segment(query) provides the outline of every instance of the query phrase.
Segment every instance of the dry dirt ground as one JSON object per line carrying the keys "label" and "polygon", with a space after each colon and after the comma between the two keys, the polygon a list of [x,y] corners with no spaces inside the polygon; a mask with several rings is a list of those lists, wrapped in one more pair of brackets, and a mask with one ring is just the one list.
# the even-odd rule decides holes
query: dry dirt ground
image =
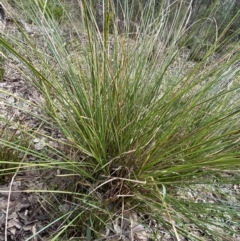
{"label": "dry dirt ground", "polygon": [[[61,223],[57,222],[49,227],[43,232],[37,234],[38,231],[50,224],[50,219],[51,215],[44,209],[43,198],[35,193],[27,190],[46,190],[49,179],[55,181],[54,176],[58,175],[58,169],[45,172],[37,171],[18,173],[17,172],[13,175],[8,175],[1,180],[0,185],[0,241],[12,240],[21,241],[27,240],[38,241],[45,241],[49,240],[49,234],[57,233],[61,227]],[[0,82],[0,118],[4,118],[16,123],[23,123],[29,128],[39,126],[39,121],[17,109],[12,108],[11,104],[27,105],[26,102],[22,103],[19,99],[14,97],[14,95],[21,97],[33,103],[38,103],[41,98],[40,94],[24,80],[24,79],[16,70],[16,65],[20,64],[17,59],[11,61],[6,63],[6,71],[4,80]],[[126,221],[122,224],[120,220],[115,220],[112,225],[113,229],[120,235],[114,235],[108,230],[106,230],[105,236],[102,240],[128,240],[145,241],[150,240],[149,231],[153,227],[159,231],[159,235],[157,239],[165,241],[177,240],[174,236],[152,221],[148,221],[145,225],[139,223],[135,214],[131,214],[132,223]],[[232,185],[221,185],[221,193],[216,195],[212,187],[205,185],[201,185],[190,187],[186,190],[179,190],[178,196],[184,199],[190,199],[201,202],[206,202],[217,203],[221,200],[225,200],[226,202],[240,205],[240,184]],[[45,128],[41,131],[58,138],[63,138],[57,130],[54,130],[49,127],[43,127]],[[35,150],[41,150],[46,146],[45,139],[36,139],[34,143]],[[34,34],[39,35],[34,25],[28,25],[29,34]],[[19,34],[16,26],[9,24],[9,32]],[[29,112],[39,114],[39,109],[29,105]],[[193,228],[188,231],[202,237],[201,231]],[[18,125],[14,126],[8,126],[9,130],[14,134],[17,130]],[[66,204],[63,199],[58,208],[66,208]],[[234,235],[231,240],[240,241],[240,236]],[[0,128],[3,129],[7,127],[0,121]],[[190,240],[185,237],[179,237],[179,240]],[[85,240],[82,238],[70,239],[73,240]],[[230,177],[232,173],[224,173]],[[235,229],[239,231],[239,227],[232,227]],[[56,148],[63,148],[57,145]],[[220,186],[216,184],[216,189]],[[29,239],[31,235],[35,236]],[[235,175],[239,175],[238,171]]]}

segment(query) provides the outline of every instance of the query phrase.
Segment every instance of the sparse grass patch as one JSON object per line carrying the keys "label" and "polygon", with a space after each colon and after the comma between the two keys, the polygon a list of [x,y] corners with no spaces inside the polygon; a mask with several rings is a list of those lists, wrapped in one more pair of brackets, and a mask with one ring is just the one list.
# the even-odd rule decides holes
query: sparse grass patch
{"label": "sparse grass patch", "polygon": [[[64,19],[65,15],[65,9],[67,6],[66,2],[65,1],[51,0],[53,1],[36,0],[34,4],[36,4],[40,10],[42,15],[43,13],[46,18],[50,18],[55,21],[60,22]],[[25,11],[31,11],[32,0],[25,0],[24,1],[16,2],[13,1],[14,6],[19,8],[20,11],[22,11],[22,9],[25,9]],[[32,21],[34,19],[27,18],[28,21]],[[27,16],[26,14],[25,18]]]}
{"label": "sparse grass patch", "polygon": [[0,136],[0,170],[1,168],[0,175],[0,180],[3,181],[6,177],[14,174],[17,169],[22,158],[21,159],[22,154],[21,150],[18,149],[18,147],[22,147],[27,145],[26,140],[21,139],[19,134],[18,136],[16,133],[18,131],[17,129],[13,130],[9,130],[10,125],[7,125],[10,123],[8,123],[1,129]]}
{"label": "sparse grass patch", "polygon": [[0,80],[2,81],[4,79],[5,69],[5,62],[6,62],[4,57],[2,55],[0,58]]}

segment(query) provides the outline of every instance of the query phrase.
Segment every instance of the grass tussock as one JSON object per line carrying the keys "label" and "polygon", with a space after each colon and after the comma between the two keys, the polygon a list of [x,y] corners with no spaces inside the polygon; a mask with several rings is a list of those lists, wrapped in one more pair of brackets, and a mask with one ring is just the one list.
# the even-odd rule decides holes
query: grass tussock
{"label": "grass tussock", "polygon": [[[38,152],[33,148],[25,147],[20,144],[21,149],[13,143],[11,147],[37,159],[37,163],[25,159],[26,167],[53,169],[58,168],[59,172],[52,181],[58,183],[54,187],[50,185],[44,196],[53,219],[51,226],[61,219],[62,225],[60,231],[53,234],[51,240],[56,240],[60,237],[84,236],[90,241],[104,236],[106,226],[112,233],[117,233],[116,220],[131,220],[131,215],[147,215],[145,226],[153,219],[156,223],[155,228],[149,231],[149,237],[159,240],[159,227],[165,227],[178,241],[182,237],[187,237],[193,240],[226,240],[232,238],[238,231],[235,226],[239,217],[233,210],[237,209],[239,204],[228,205],[223,199],[216,203],[205,202],[203,197],[195,198],[204,183],[215,188],[214,193],[221,193],[220,183],[237,182],[237,175],[230,180],[220,173],[237,169],[239,165],[239,139],[240,135],[239,100],[239,46],[233,43],[230,51],[217,55],[217,49],[225,48],[223,35],[217,36],[214,43],[202,53],[201,59],[194,64],[187,59],[193,52],[187,50],[188,42],[201,26],[197,23],[189,25],[191,9],[183,3],[172,6],[167,4],[146,6],[139,12],[137,27],[132,29],[132,6],[122,6],[125,18],[124,32],[119,33],[119,28],[113,19],[113,2],[107,6],[111,11],[104,13],[103,32],[99,31],[93,8],[85,0],[81,4],[81,24],[77,25],[73,17],[66,12],[71,29],[69,29],[67,38],[63,35],[61,27],[36,0],[27,11],[28,16],[40,28],[44,45],[37,46],[32,38],[21,29],[24,40],[1,38],[1,43],[11,56],[17,57],[22,65],[21,74],[39,92],[41,97],[36,104],[41,111],[38,115],[32,114],[41,124],[38,129],[25,129],[26,134],[32,139],[44,137],[45,147]],[[44,126],[49,126],[60,133],[60,138],[40,130]],[[12,47],[16,44],[28,46],[28,51]],[[158,14],[151,10],[158,5]],[[21,108],[21,111],[31,114],[27,109]],[[144,222],[142,217],[136,222]],[[200,232],[191,232],[195,228]]]}

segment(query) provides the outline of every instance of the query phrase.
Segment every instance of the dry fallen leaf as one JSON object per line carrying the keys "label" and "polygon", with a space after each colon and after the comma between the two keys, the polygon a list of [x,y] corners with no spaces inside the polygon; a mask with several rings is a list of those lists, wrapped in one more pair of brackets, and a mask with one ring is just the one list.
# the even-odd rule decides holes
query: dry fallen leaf
{"label": "dry fallen leaf", "polygon": [[17,229],[21,229],[22,227],[21,223],[17,220],[13,219],[12,219],[10,220],[9,220],[7,224],[7,228],[9,229],[13,227],[16,227]]}

